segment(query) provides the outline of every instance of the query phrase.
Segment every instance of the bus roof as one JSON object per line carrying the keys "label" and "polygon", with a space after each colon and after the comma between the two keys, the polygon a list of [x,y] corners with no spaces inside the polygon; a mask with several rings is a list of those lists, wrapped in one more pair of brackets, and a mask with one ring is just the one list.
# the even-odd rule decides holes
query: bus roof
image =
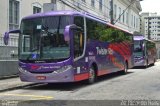
{"label": "bus roof", "polygon": [[31,19],[41,17],[51,16],[66,15],[79,15],[92,19],[100,22],[105,24],[109,26],[123,31],[128,33],[133,34],[133,33],[128,31],[116,26],[111,24],[105,20],[102,19],[97,17],[96,16],[86,12],[80,12],[72,10],[63,10],[65,11],[59,10],[61,11],[53,11],[41,13],[33,14],[29,16],[24,17],[23,19]]}
{"label": "bus roof", "polygon": [[41,17],[50,16],[63,15],[69,15],[80,14],[80,12],[70,11],[66,11],[68,10],[64,11],[52,11],[48,12],[40,13],[33,14],[25,17],[22,19],[29,19]]}
{"label": "bus roof", "polygon": [[150,40],[146,38],[143,36],[134,36],[134,40],[144,40],[149,41],[155,43],[153,40]]}
{"label": "bus roof", "polygon": [[33,14],[29,16],[24,17],[23,19],[29,19],[41,17],[52,16],[65,15],[79,15],[84,16],[95,19],[102,21],[106,23],[108,22],[95,16],[89,13],[84,12],[80,12],[71,10],[67,10],[61,11],[63,10],[59,11],[53,11],[41,13]]}
{"label": "bus roof", "polygon": [[134,40],[144,40],[146,38],[143,36],[134,36]]}
{"label": "bus roof", "polygon": [[134,33],[127,30],[121,28],[117,26],[110,24],[112,23],[107,23],[107,25],[116,29],[118,29],[128,33],[132,34]]}

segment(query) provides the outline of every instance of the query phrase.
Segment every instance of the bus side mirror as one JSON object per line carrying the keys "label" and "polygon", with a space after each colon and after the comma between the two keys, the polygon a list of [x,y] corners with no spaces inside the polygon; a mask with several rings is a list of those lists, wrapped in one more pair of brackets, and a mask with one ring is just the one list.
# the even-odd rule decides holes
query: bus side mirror
{"label": "bus side mirror", "polygon": [[7,45],[8,45],[9,37],[9,32],[5,32],[3,40],[4,40],[4,44]]}
{"label": "bus side mirror", "polygon": [[8,45],[9,38],[9,34],[12,33],[20,33],[20,30],[11,30],[13,31],[5,32],[3,40],[5,45]]}
{"label": "bus side mirror", "polygon": [[72,25],[67,25],[65,28],[64,33],[64,37],[65,41],[69,41],[70,39],[70,33],[71,29],[75,30],[73,29],[78,30],[82,30],[81,27],[77,26],[74,24]]}

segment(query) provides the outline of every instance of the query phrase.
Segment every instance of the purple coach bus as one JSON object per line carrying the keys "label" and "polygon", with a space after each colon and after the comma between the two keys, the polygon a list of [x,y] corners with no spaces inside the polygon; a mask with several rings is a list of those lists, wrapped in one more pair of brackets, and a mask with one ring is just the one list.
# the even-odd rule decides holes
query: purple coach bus
{"label": "purple coach bus", "polygon": [[148,65],[152,64],[153,66],[156,60],[156,46],[154,42],[150,40],[145,39],[144,36],[134,36],[134,66],[143,66],[148,67]]}
{"label": "purple coach bus", "polygon": [[119,71],[124,74],[126,73],[128,68],[134,67],[133,46],[133,34],[129,32],[116,27],[110,24],[103,20],[91,15],[91,14],[72,11],[52,11],[54,12],[40,13],[29,16],[23,18],[21,22],[20,29],[11,31],[5,33],[4,42],[7,46],[9,37],[9,33],[19,33],[19,48],[18,52],[19,60],[19,74],[21,81],[32,82],[45,82],[49,83],[64,82],[74,82],[83,80],[87,80],[89,84],[95,82],[97,77],[103,75]]}

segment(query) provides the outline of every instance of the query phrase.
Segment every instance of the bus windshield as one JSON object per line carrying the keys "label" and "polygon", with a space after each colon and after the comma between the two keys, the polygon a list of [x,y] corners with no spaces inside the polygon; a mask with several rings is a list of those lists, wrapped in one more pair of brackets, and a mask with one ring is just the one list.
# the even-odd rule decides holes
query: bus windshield
{"label": "bus windshield", "polygon": [[142,41],[136,40],[134,42],[134,52],[142,52],[143,51],[142,46]]}
{"label": "bus windshield", "polygon": [[45,61],[56,61],[65,59],[69,58],[70,54],[70,44],[64,40],[64,30],[67,25],[71,24],[71,21],[70,16],[56,16],[52,17],[45,17],[29,19],[23,19],[21,23],[21,32],[19,44],[19,59],[22,60],[29,60],[34,61],[38,60]]}

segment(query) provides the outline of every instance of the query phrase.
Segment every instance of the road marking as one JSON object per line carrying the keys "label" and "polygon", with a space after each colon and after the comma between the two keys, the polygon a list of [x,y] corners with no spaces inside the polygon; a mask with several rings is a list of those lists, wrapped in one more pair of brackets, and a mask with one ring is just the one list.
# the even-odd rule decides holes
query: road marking
{"label": "road marking", "polygon": [[39,95],[35,95],[21,94],[0,94],[0,96],[10,96],[23,97],[28,97],[35,98],[33,100],[37,99],[36,100],[38,99],[39,100],[50,100],[54,98],[50,96],[39,96],[41,95],[37,96]]}

